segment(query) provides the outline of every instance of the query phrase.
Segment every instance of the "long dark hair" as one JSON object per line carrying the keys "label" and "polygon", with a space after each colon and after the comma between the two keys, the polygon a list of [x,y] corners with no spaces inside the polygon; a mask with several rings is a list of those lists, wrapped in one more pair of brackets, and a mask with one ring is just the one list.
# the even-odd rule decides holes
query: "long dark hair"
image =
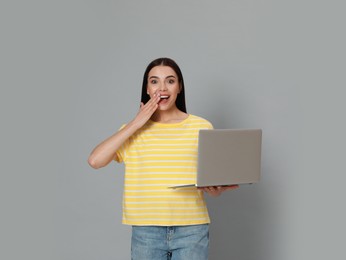
{"label": "long dark hair", "polygon": [[144,74],[143,79],[142,87],[141,102],[145,103],[149,101],[150,97],[147,93],[148,75],[150,71],[153,67],[160,66],[168,66],[172,68],[175,72],[177,74],[179,83],[181,88],[176,100],[176,105],[178,109],[186,113],[188,112],[186,110],[185,97],[184,82],[182,73],[179,67],[175,61],[169,58],[159,58],[154,60],[147,66],[147,67]]}

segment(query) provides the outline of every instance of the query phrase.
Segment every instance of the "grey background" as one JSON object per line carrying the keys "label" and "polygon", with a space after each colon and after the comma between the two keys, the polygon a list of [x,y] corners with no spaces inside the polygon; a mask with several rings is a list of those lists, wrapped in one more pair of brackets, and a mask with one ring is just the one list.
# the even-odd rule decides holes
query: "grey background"
{"label": "grey background", "polygon": [[263,156],[262,179],[259,184],[223,194],[220,198],[207,198],[212,219],[210,259],[265,260],[341,259],[344,254],[345,232],[345,117],[345,49],[345,4],[341,1],[218,0],[214,1],[199,0],[95,1],[68,0],[52,1],[15,1],[1,0],[0,8],[1,47],[0,51],[1,175],[0,259],[43,259],[62,260],[129,259],[130,245],[130,228],[121,224],[121,202],[123,175],[123,166],[114,164],[96,171],[88,166],[86,160],[91,150],[95,145],[118,129],[120,125],[132,119],[138,110],[142,76],[146,65],[155,58],[165,56],[175,59],[181,67],[185,78],[188,112],[208,118],[216,128],[244,128],[259,127],[263,129]]}

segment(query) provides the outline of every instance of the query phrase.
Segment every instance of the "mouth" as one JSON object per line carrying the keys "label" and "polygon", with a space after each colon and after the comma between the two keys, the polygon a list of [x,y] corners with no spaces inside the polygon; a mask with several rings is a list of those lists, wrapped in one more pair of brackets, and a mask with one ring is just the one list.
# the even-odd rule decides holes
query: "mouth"
{"label": "mouth", "polygon": [[169,96],[167,95],[161,95],[160,98],[159,104],[164,103],[166,103],[169,98]]}

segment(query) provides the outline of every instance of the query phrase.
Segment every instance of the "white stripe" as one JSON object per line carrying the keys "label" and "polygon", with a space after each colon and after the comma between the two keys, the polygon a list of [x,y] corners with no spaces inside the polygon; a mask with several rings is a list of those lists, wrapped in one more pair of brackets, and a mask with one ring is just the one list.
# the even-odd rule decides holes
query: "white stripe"
{"label": "white stripe", "polygon": [[[144,207],[140,208],[136,207],[133,207],[125,209],[128,210],[173,210],[171,209],[176,210],[190,210],[190,208],[182,207],[149,207],[151,208]],[[204,206],[199,206],[197,207],[192,208],[194,209],[206,209],[206,207]],[[206,210],[203,212],[207,212],[207,210]]]}
{"label": "white stripe", "polygon": [[169,180],[176,181],[182,180],[193,181],[191,182],[195,181],[195,178],[144,178],[140,177],[142,178],[126,179],[129,181],[133,180],[134,181],[138,181],[138,180],[142,181],[147,180],[154,180],[152,181],[161,180],[165,181]]}
{"label": "white stripe", "polygon": [[191,193],[196,193],[196,189],[180,190],[173,190],[164,189],[160,190],[129,190],[124,190],[128,193],[151,193],[160,192],[161,194],[163,193],[167,193],[167,192],[175,194],[184,193],[188,192]]}
{"label": "white stripe", "polygon": [[159,186],[164,186],[161,184],[128,184],[124,185],[125,189],[127,187],[144,187]]}
{"label": "white stripe", "polygon": [[139,170],[147,168],[157,169],[158,168],[166,169],[177,168],[184,168],[182,169],[191,168],[196,168],[196,166],[142,166],[138,167],[126,166],[126,169],[130,169],[128,170],[134,169],[132,170],[136,169]]}
{"label": "white stripe", "polygon": [[[151,163],[171,163],[169,162],[176,163],[180,163],[178,162],[185,163],[196,163],[196,161],[194,160],[147,160],[144,162],[131,161],[130,163],[128,161],[128,164],[136,164]],[[185,167],[184,165],[183,167]]]}
{"label": "white stripe", "polygon": [[[181,133],[183,134],[174,134],[174,136],[173,136],[170,134],[143,134],[143,137],[149,138],[145,140],[149,140],[152,141],[169,140],[173,141],[177,140],[181,141],[182,140],[197,141],[198,139],[198,137],[191,137],[185,136],[187,137],[182,136],[185,134]],[[188,134],[191,135],[195,135],[193,134]]]}
{"label": "white stripe", "polygon": [[[193,174],[197,174],[197,166],[196,169],[189,171],[184,171],[183,167],[181,167],[181,173],[179,173],[168,171],[163,172],[161,171],[157,173],[153,172],[153,169],[150,168],[142,169],[143,168],[129,169],[133,172],[126,172],[125,175],[132,177],[138,176],[141,178],[142,175],[158,174],[175,175],[175,174],[180,175],[184,175],[184,174],[188,175]],[[169,167],[165,169],[170,169],[170,167]]]}
{"label": "white stripe", "polygon": [[[126,221],[125,222],[129,221],[133,221],[137,223],[141,222],[141,221],[145,222],[146,221],[159,221],[168,222],[172,221],[167,219],[168,218],[134,218],[136,219],[128,218],[122,218]],[[207,214],[205,217],[197,218],[190,218],[187,220],[173,219],[174,222],[179,221],[184,223],[186,222],[190,222],[196,220],[208,220]]]}
{"label": "white stripe", "polygon": [[[158,184],[154,183],[150,184],[152,183],[146,184],[139,183],[135,184],[128,184],[124,185],[126,191],[131,191],[130,189],[126,189],[126,188],[135,187],[155,187],[164,186],[166,190],[167,191],[172,189],[169,187],[172,187],[180,185],[190,185],[188,184],[181,184],[177,183],[171,184],[168,186],[161,183]],[[180,190],[175,190],[175,192],[183,192],[190,191],[187,189],[178,189]],[[194,180],[191,182],[196,182],[196,181],[195,177]],[[195,184],[189,183],[193,185]],[[192,188],[195,186],[191,187]],[[153,191],[155,191],[154,189]]]}
{"label": "white stripe", "polygon": [[[166,175],[168,177],[172,177],[172,175],[181,175],[192,174],[196,175],[196,173],[194,172],[189,173],[191,172],[172,173],[168,172],[164,173],[160,172],[157,173],[153,172],[139,172],[141,173],[136,172],[132,172],[130,173],[126,173],[126,176],[130,176],[133,177],[138,176],[138,179],[143,180],[141,176],[144,175]],[[177,180],[182,180],[182,178],[178,177],[174,179]]]}
{"label": "white stripe", "polygon": [[[167,202],[163,201],[149,201],[151,202],[145,201],[135,201],[137,202],[126,201],[125,204],[146,204],[144,205],[151,204],[149,205],[156,204],[167,204]],[[186,201],[173,201],[175,202],[171,202],[169,203],[178,204],[194,204],[197,202],[195,201],[190,201],[192,202]],[[173,206],[172,208],[174,208]],[[125,207],[126,209],[126,206]]]}
{"label": "white stripe", "polygon": [[[146,131],[148,132],[144,132],[141,136],[147,136],[145,137],[154,136],[179,136],[190,135],[194,135],[195,133],[196,132],[189,133],[191,132],[186,132],[186,131],[182,133],[159,133],[153,134],[155,133],[150,133],[150,131]],[[195,137],[193,138],[189,138],[192,139],[198,139]],[[182,140],[181,138],[180,140]]]}
{"label": "white stripe", "polygon": [[180,128],[173,128],[155,129],[151,129],[147,128],[142,130],[145,131],[147,133],[156,132],[154,131],[162,132],[162,130],[167,131],[174,131],[172,132],[181,131],[186,131],[184,132],[190,131],[192,132],[198,130],[196,131],[203,129],[209,129],[209,125],[208,124],[193,123],[189,124],[185,124],[184,126],[199,126],[201,127],[193,128],[188,128],[184,127]]}
{"label": "white stripe", "polygon": [[[126,157],[129,158],[137,158],[154,157],[180,157],[183,155],[181,154],[148,154],[146,155],[130,156]],[[183,154],[185,158],[187,156],[197,158],[197,154],[189,154],[185,155]],[[182,160],[180,161],[184,161],[186,160]],[[145,162],[149,162],[151,161],[147,161]]]}
{"label": "white stripe", "polygon": [[150,141],[196,141],[199,139],[195,138],[173,138],[175,139],[171,138],[157,138],[155,139],[150,139]]}
{"label": "white stripe", "polygon": [[[167,195],[166,196],[160,195],[151,195],[146,196],[140,195],[142,196],[137,196],[125,195],[124,198],[180,198],[180,196],[174,195],[169,195],[171,196]],[[184,198],[199,198],[199,196],[197,195],[188,195],[184,196]],[[149,204],[150,204],[150,202],[146,202]]]}
{"label": "white stripe", "polygon": [[[163,184],[144,184],[140,183],[142,184],[125,184],[124,187],[144,187],[159,186],[163,186]],[[172,186],[175,186],[180,184],[172,184]],[[168,188],[167,186],[166,188]]]}
{"label": "white stripe", "polygon": [[151,144],[133,144],[132,147],[146,147],[155,146],[153,147],[160,146],[177,146],[180,150],[181,148],[181,146],[187,146],[189,147],[194,146],[192,147],[196,146],[197,148],[198,144],[196,143],[197,144],[182,143],[184,144],[179,143],[169,144],[164,144],[156,143],[158,144],[153,144],[149,143]]}
{"label": "white stripe", "polygon": [[194,151],[192,152],[198,151],[194,148],[188,149],[189,148],[174,149],[174,150],[170,148],[169,149],[159,148],[149,148],[151,149],[147,149],[146,152],[157,151],[164,152],[162,151],[167,151],[171,152],[172,150],[175,151]]}
{"label": "white stripe", "polygon": [[[166,175],[183,175],[192,174],[196,174],[196,172],[152,172],[148,171],[150,172],[145,172],[146,175],[150,174],[153,175],[161,175],[159,174]],[[138,172],[134,173],[126,173],[126,175],[131,176],[136,176],[141,175],[144,173],[142,172]]]}
{"label": "white stripe", "polygon": [[[197,215],[205,214],[207,212],[205,211],[198,211],[200,212],[188,213],[171,213],[173,212],[165,213],[156,213],[155,211],[155,215],[160,216],[160,215],[162,216],[167,215],[180,216]],[[152,215],[152,213],[126,213],[127,216],[148,216]]]}

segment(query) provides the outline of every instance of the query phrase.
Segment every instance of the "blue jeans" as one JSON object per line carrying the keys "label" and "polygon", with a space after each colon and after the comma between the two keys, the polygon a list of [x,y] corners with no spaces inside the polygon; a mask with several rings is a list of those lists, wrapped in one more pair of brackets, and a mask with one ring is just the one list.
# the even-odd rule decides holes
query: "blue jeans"
{"label": "blue jeans", "polygon": [[209,238],[209,224],[203,224],[201,225],[177,226],[132,226],[131,257],[132,260],[208,260]]}

